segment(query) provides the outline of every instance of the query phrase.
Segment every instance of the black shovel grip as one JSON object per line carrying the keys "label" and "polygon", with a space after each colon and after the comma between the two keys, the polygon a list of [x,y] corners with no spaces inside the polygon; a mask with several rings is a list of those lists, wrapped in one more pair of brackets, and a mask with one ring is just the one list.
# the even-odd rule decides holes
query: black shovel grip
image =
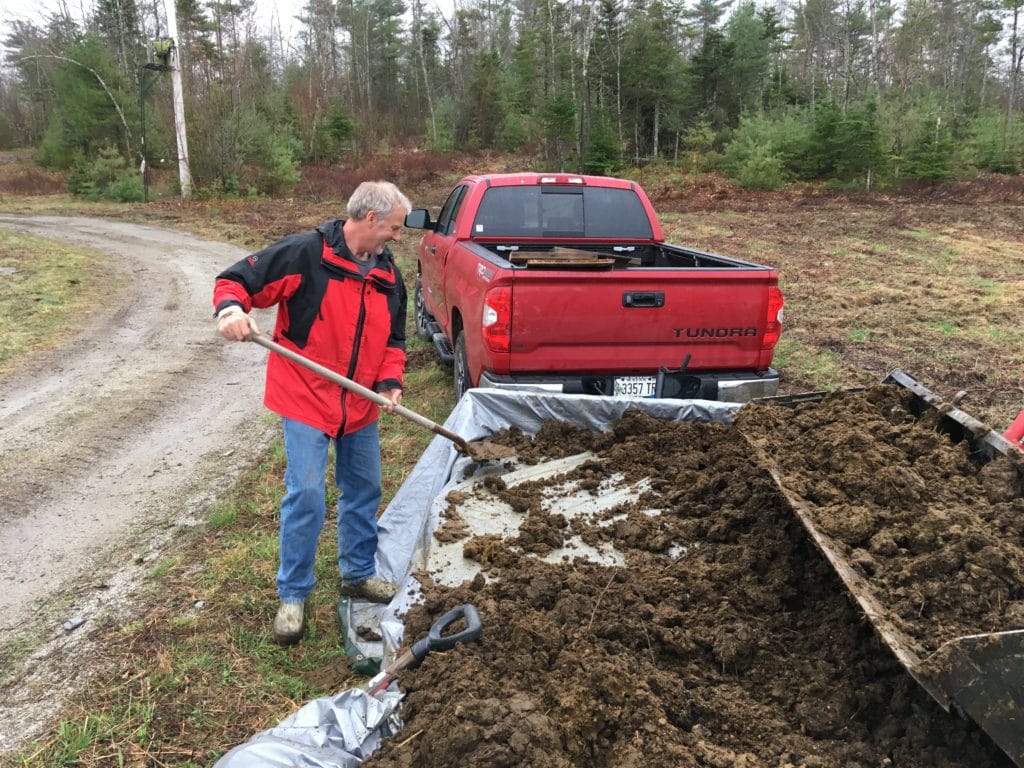
{"label": "black shovel grip", "polygon": [[[476,639],[480,636],[482,627],[479,615],[475,607],[471,604],[463,604],[452,609],[442,616],[430,627],[427,636],[414,643],[410,650],[417,663],[422,661],[429,652],[434,650],[443,651],[449,650],[460,643]],[[446,635],[442,633],[459,620],[465,620],[466,627],[458,632]]]}

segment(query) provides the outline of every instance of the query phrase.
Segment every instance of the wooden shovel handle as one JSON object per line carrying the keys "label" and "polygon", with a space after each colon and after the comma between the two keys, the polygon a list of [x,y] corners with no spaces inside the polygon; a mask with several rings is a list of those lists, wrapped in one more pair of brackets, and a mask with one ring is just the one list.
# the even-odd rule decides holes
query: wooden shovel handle
{"label": "wooden shovel handle", "polygon": [[[391,401],[374,391],[261,335],[251,335],[250,339],[260,345],[312,371],[347,390],[355,393],[381,406],[392,406]],[[450,440],[465,452],[469,453],[469,446],[465,439],[441,426],[424,416],[401,405],[393,405],[395,413],[425,428]]]}

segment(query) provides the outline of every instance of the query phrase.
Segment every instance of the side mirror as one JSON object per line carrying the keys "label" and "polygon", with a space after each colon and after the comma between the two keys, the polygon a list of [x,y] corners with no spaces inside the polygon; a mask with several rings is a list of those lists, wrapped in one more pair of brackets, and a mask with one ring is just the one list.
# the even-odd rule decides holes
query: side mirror
{"label": "side mirror", "polygon": [[405,226],[409,228],[432,230],[436,229],[436,222],[431,222],[428,210],[424,209],[412,209],[407,215],[405,219]]}

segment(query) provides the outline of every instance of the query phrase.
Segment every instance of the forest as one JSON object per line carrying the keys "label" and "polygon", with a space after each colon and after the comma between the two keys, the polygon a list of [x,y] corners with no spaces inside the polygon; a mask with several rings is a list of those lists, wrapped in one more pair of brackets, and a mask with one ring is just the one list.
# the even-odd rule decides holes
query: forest
{"label": "forest", "polygon": [[985,173],[1019,174],[1024,148],[1021,17],[1024,0],[514,0],[457,0],[450,10],[421,0],[311,0],[293,9],[299,32],[291,38],[258,22],[254,0],[177,0],[171,26],[162,2],[96,0],[76,16],[65,3],[42,22],[13,21],[1,32],[6,54],[0,76],[0,149],[31,148],[39,165],[66,172],[72,193],[130,201],[142,199],[141,161],[156,170],[178,164],[170,61],[180,73],[191,176],[197,194],[213,196],[281,195],[293,190],[307,167],[347,167],[389,152],[460,153],[489,149],[524,158],[537,169],[610,174],[624,167],[671,162],[684,172],[720,171],[746,188],[772,189],[799,179],[820,181],[839,189],[865,189],[914,181],[938,183]]}

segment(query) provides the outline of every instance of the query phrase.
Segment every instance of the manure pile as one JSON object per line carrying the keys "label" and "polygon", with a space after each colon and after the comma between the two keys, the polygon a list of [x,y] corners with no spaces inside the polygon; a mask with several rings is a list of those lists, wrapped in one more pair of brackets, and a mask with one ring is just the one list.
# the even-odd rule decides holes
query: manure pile
{"label": "manure pile", "polygon": [[[568,518],[548,511],[542,486],[483,484],[480,490],[510,503],[526,517],[517,535],[501,542],[466,539],[464,552],[480,559],[485,574],[454,589],[425,583],[426,600],[406,615],[406,638],[419,638],[442,612],[464,601],[475,604],[485,625],[482,641],[429,657],[420,668],[402,673],[404,729],[364,764],[370,767],[582,766],[834,768],[861,766],[1006,768],[1012,764],[977,727],[943,711],[893,658],[814,545],[750,446],[754,443],[777,463],[786,485],[808,501],[819,525],[849,548],[850,560],[869,577],[902,629],[928,649],[957,634],[1024,627],[1021,538],[1024,515],[1019,469],[1005,458],[980,467],[925,420],[911,418],[901,389],[879,385],[862,394],[843,393],[793,409],[764,405],[745,406],[733,424],[665,422],[631,411],[607,433],[595,435],[551,421],[532,439],[511,430],[494,438],[514,446],[522,460],[537,461],[591,451],[597,455],[573,471],[578,485],[597,493],[610,478],[650,483],[639,499],[607,511],[601,520]],[[612,543],[626,562],[619,568],[584,560],[551,564],[537,558],[573,537],[595,546]]]}

